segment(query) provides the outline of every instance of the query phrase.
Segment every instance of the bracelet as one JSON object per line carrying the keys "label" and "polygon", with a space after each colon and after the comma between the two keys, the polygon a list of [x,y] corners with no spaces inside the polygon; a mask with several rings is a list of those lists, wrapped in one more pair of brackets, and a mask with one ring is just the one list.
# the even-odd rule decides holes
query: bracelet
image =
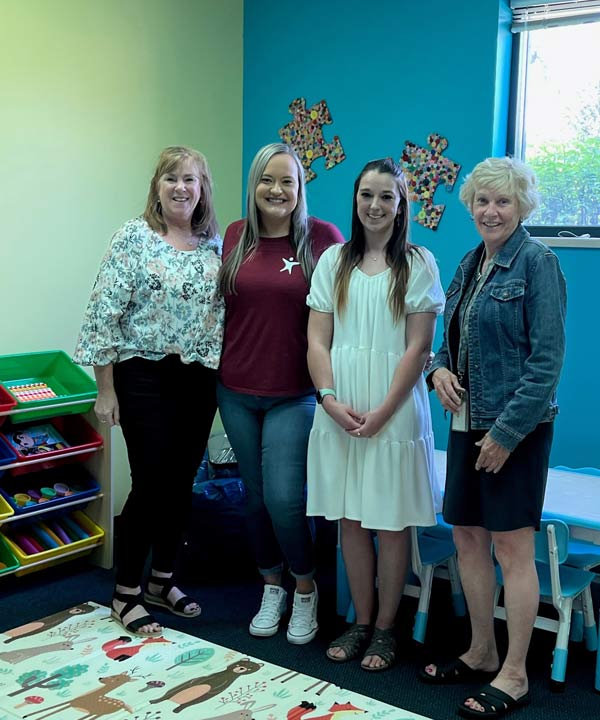
{"label": "bracelet", "polygon": [[321,388],[317,390],[316,395],[317,403],[322,404],[324,397],[330,395],[336,398],[336,391],[331,388]]}

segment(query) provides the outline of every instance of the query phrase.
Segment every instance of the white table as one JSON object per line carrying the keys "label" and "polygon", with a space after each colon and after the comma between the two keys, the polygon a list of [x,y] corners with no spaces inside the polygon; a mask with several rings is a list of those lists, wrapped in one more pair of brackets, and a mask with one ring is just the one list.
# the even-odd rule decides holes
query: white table
{"label": "white table", "polygon": [[[588,540],[600,546],[600,477],[588,474],[557,470],[549,468],[545,499],[543,509],[543,517],[561,519],[568,525],[572,537]],[[446,473],[446,451],[435,450],[435,463],[439,486],[443,492]]]}
{"label": "white table", "polygon": [[[544,518],[557,518],[567,523],[572,537],[587,540],[600,546],[600,477],[587,474],[557,470],[550,468],[548,475],[543,514]],[[341,554],[341,549],[338,540],[338,614],[345,615],[350,602],[350,597]],[[446,473],[446,451],[435,450],[435,465],[438,483],[443,495]],[[535,627],[556,632],[557,621],[543,616],[537,616]],[[418,598],[421,588],[407,583],[404,593]],[[499,605],[495,611],[495,617],[506,620],[505,609]],[[600,692],[600,655],[598,655],[596,687]],[[448,574],[444,568],[436,568],[435,574],[448,579]]]}

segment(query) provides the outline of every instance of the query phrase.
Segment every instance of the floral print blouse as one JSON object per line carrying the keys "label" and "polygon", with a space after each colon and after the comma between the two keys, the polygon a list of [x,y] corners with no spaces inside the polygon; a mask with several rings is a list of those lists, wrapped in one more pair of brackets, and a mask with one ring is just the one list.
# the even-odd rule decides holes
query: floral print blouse
{"label": "floral print blouse", "polygon": [[179,355],[184,363],[198,361],[208,368],[216,369],[219,364],[223,335],[225,305],[218,289],[217,275],[221,264],[222,241],[218,235],[209,239],[201,239],[197,248],[189,251],[177,250],[152,229],[141,216],[125,223],[115,234],[101,265],[84,318],[73,360],[80,365],[105,365],[126,360],[135,356],[157,361],[169,354]]}

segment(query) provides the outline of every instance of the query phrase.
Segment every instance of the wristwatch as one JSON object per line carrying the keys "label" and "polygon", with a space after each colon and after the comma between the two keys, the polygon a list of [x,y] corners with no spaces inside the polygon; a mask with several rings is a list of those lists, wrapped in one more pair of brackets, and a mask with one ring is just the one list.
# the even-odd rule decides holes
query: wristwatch
{"label": "wristwatch", "polygon": [[334,389],[328,388],[321,388],[316,391],[316,399],[318,404],[322,404],[323,400],[327,395],[331,395],[336,399],[336,393]]}

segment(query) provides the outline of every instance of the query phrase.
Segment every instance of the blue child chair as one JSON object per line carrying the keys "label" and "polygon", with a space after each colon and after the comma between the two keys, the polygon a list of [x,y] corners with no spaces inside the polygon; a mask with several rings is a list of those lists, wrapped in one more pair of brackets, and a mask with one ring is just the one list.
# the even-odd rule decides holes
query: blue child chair
{"label": "blue child chair", "polygon": [[[588,650],[595,651],[598,645],[590,585],[595,576],[591,572],[566,565],[569,545],[569,528],[563,521],[556,519],[544,519],[535,537],[536,565],[539,579],[541,599],[552,603],[558,614],[558,620],[554,622],[557,635],[553,656],[551,676],[551,686],[554,691],[564,691],[568,651],[569,632],[574,602],[581,597],[583,609],[585,642]],[[496,571],[498,585],[502,587],[503,581],[501,569],[498,564]]]}
{"label": "blue child chair", "polygon": [[[418,643],[424,643],[425,639],[434,570],[441,565],[446,566],[450,582],[454,609],[457,616],[465,616],[465,603],[458,572],[455,546],[451,538],[444,531],[440,537],[427,535],[432,528],[411,528],[412,552],[412,571],[407,579],[405,594],[416,596],[419,600],[413,630],[413,639]],[[355,623],[356,615],[350,594],[341,549],[338,545],[337,572],[337,610],[339,615],[345,615],[348,623]],[[411,585],[416,580],[418,585]],[[377,550],[377,542],[375,538],[375,547]]]}
{"label": "blue child chair", "polygon": [[[454,556],[452,561],[447,563],[447,571],[451,587],[452,599],[455,615],[463,618],[466,614],[466,609],[465,600],[458,571],[458,565],[456,556]],[[455,551],[453,536],[453,526],[446,522],[443,518],[442,512],[436,515],[436,525],[432,526],[427,526],[420,529],[420,533],[427,537],[437,538],[451,543]]]}
{"label": "blue child chair", "polygon": [[[580,539],[570,538],[568,556],[564,564],[581,569],[589,570],[600,564],[600,546],[588,541]],[[571,627],[571,638],[574,642],[583,640],[583,614],[580,607],[575,607]],[[558,466],[553,469],[569,472],[585,474],[600,477],[600,469],[592,467],[573,468],[565,466]]]}
{"label": "blue child chair", "polygon": [[419,600],[413,630],[413,639],[418,643],[424,644],[425,638],[433,577],[436,568],[441,565],[446,566],[450,583],[455,616],[464,617],[466,613],[464,597],[459,577],[456,550],[451,535],[444,537],[428,534],[429,528],[416,528],[412,527],[412,571],[418,580],[420,587],[418,594]]}

